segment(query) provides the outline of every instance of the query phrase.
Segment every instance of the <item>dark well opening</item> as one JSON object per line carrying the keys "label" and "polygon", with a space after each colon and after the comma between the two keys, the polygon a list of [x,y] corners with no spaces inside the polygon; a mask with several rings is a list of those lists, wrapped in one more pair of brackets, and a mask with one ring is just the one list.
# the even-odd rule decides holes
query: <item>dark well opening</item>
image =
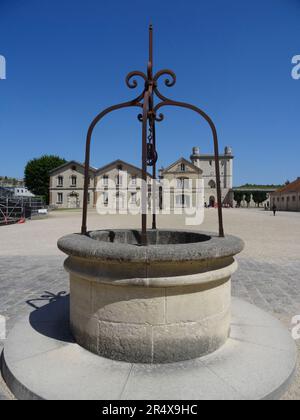
{"label": "dark well opening", "polygon": [[[147,239],[148,245],[156,245],[179,244],[196,243],[208,241],[212,238],[205,234],[186,231],[175,231],[155,230],[147,231]],[[89,236],[93,239],[98,241],[105,242],[125,244],[136,245],[141,245],[141,231],[137,230],[103,230],[99,231],[95,231],[89,232]]]}

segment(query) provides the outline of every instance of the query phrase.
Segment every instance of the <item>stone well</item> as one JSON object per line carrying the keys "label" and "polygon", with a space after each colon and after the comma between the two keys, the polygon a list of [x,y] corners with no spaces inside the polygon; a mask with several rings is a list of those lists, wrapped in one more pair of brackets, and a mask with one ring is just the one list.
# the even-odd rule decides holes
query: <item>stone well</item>
{"label": "stone well", "polygon": [[243,249],[243,241],[233,236],[221,238],[214,234],[189,231],[167,230],[148,231],[148,247],[140,246],[140,231],[130,230],[101,230],[91,232],[87,235],[71,234],[58,240],[58,248],[68,255],[64,267],[70,274],[70,308],[71,330],[78,344],[90,351],[106,358],[135,363],[166,363],[192,359],[206,355],[215,351],[223,345],[229,337],[231,316],[231,276],[238,266],[233,257]]}

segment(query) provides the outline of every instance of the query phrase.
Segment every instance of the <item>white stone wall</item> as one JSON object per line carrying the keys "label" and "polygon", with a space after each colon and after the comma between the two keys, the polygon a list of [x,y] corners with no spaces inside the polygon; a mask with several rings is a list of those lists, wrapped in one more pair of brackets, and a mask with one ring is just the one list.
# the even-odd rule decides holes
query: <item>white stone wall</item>
{"label": "white stone wall", "polygon": [[294,193],[285,194],[277,193],[273,193],[271,196],[271,205],[275,204],[277,208],[277,210],[282,211],[300,211],[300,195],[299,191]]}
{"label": "white stone wall", "polygon": [[[122,164],[117,164],[108,167],[104,170],[100,170],[96,172],[95,181],[95,202],[102,207],[104,195],[108,198],[107,209],[109,210],[113,210],[117,208],[119,212],[126,211],[128,207],[135,208],[141,204],[141,192],[142,182],[141,171],[140,169],[122,162]],[[151,178],[147,175],[147,183],[151,183]],[[121,182],[117,185],[117,176]],[[104,181],[104,176],[107,180],[105,185]],[[133,195],[135,195],[135,200],[137,201],[133,201]],[[121,165],[121,169],[117,167]],[[119,198],[116,197],[118,193]]]}
{"label": "white stone wall", "polygon": [[[213,205],[213,203],[217,203],[216,176],[215,162],[214,155],[202,155],[199,148],[195,147],[191,156],[192,163],[203,171],[202,178],[203,176],[205,191],[205,203],[208,205]],[[232,195],[230,192],[233,186],[233,157],[231,148],[227,147],[226,146],[224,155],[220,155],[220,172],[222,196],[222,203],[233,205]]]}

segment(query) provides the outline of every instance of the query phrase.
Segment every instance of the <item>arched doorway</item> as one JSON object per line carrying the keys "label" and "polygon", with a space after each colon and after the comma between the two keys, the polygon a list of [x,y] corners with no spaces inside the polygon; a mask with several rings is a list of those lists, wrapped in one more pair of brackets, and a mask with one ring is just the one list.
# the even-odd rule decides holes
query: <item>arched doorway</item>
{"label": "arched doorway", "polygon": [[210,196],[209,201],[209,206],[214,208],[216,203],[215,197],[214,196]]}
{"label": "arched doorway", "polygon": [[68,195],[68,199],[67,204],[68,202],[68,208],[79,208],[80,206],[79,198],[79,194],[73,191]]}

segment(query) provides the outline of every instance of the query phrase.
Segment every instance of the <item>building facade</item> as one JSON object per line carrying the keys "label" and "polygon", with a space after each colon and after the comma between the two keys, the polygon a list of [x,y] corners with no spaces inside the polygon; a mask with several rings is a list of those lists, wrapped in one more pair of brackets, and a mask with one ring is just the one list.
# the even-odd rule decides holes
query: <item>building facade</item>
{"label": "building facade", "polygon": [[[84,173],[84,165],[75,161],[70,161],[56,168],[50,172],[50,194],[49,199],[50,205],[59,208],[81,208],[83,201]],[[95,204],[95,175],[96,171],[94,168],[90,168],[89,177],[89,193],[88,197],[89,207],[93,207]]]}
{"label": "building facade", "polygon": [[[191,154],[190,159],[194,166],[201,169],[204,183],[204,200],[207,206],[214,207],[217,203],[216,177],[215,162],[215,157],[211,154],[200,154],[200,147],[194,147]],[[233,186],[233,164],[234,156],[231,148],[227,146],[224,151],[224,153],[219,155],[220,163],[221,189],[222,195],[222,205],[227,204],[232,205],[232,196],[230,193]]]}
{"label": "building facade", "polygon": [[[95,173],[95,202],[99,210],[100,209],[112,211],[116,210],[119,213],[126,212],[128,207],[133,211],[139,208],[141,203],[142,173],[141,169],[135,166],[121,160],[117,160],[98,169]],[[147,187],[149,191],[148,196],[149,204],[151,197],[151,175],[147,173]]]}
{"label": "building facade", "polygon": [[[189,161],[182,157],[167,167],[160,170],[155,189],[156,203],[157,208],[168,208],[172,210],[181,207],[196,207],[197,203],[197,194],[199,190],[199,186],[203,187],[204,205],[213,207],[217,205],[215,161],[214,155],[201,155],[199,147],[194,147]],[[90,168],[89,191],[89,208],[98,206],[109,209],[117,208],[120,213],[128,207],[139,207],[141,200],[141,193],[142,171],[135,166],[121,160],[117,160],[98,169]],[[81,208],[83,202],[84,166],[76,161],[70,161],[50,172],[50,205],[60,208]],[[233,163],[234,158],[231,148],[226,147],[224,154],[220,155],[221,188],[222,192],[222,204],[232,205]],[[153,202],[152,192],[154,191],[152,176],[147,173],[148,203],[149,209]]]}
{"label": "building facade", "polygon": [[271,194],[271,202],[272,206],[276,206],[277,210],[282,211],[300,211],[300,176],[293,182],[288,184],[282,188],[276,191]]}
{"label": "building facade", "polygon": [[[203,171],[192,163],[184,158],[181,158],[173,163],[165,169],[160,169],[159,184],[158,183],[159,191],[159,208],[167,210],[172,210],[176,209],[196,207],[200,205],[198,192],[201,194],[201,191],[203,184],[199,182],[203,180]],[[204,202],[200,204],[203,206]]]}

